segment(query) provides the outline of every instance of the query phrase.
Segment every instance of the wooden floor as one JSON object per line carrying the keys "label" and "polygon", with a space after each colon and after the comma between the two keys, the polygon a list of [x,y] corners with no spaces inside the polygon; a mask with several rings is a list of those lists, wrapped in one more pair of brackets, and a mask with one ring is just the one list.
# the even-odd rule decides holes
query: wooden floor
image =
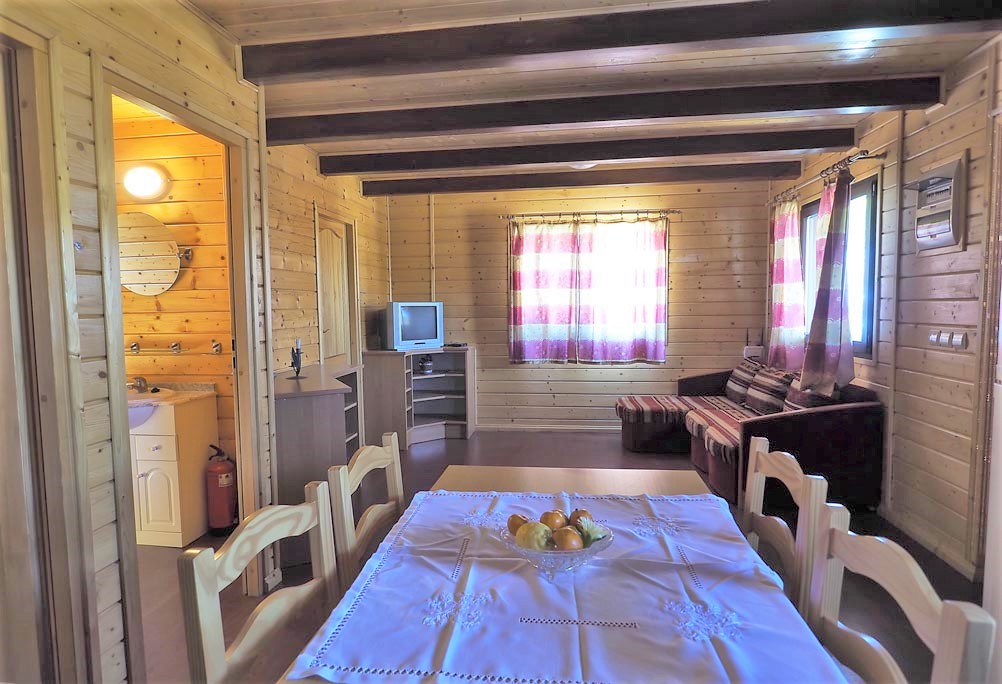
{"label": "wooden floor", "polygon": [[[689,469],[689,459],[683,455],[630,453],[622,448],[618,433],[479,432],[470,440],[445,440],[418,445],[402,455],[403,478],[408,502],[417,491],[428,490],[448,465],[507,465],[556,467]],[[143,546],[139,550],[148,678],[151,683],[187,681],[187,665],[176,572],[177,549]],[[843,598],[843,622],[879,639],[903,666],[909,681],[929,681],[932,656],[908,627],[902,612],[878,586],[866,579],[847,573]],[[915,556],[942,598],[980,602],[981,589],[876,515],[854,515],[853,529],[859,533],[886,535],[902,544]],[[224,630],[230,640],[258,602],[241,594],[239,580],[223,593]],[[304,645],[310,630],[302,634],[288,634],[284,641],[289,647],[289,655],[276,653],[258,669],[262,681],[276,681],[297,651],[293,644]],[[362,492],[365,500],[386,496],[377,485]],[[219,545],[220,541],[207,536],[195,544]]]}

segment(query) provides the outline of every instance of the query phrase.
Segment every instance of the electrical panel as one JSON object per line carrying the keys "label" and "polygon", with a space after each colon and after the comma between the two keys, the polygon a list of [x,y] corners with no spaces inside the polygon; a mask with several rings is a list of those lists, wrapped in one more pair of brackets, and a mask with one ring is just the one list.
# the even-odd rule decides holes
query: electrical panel
{"label": "electrical panel", "polygon": [[962,154],[946,162],[938,162],[935,166],[925,168],[919,180],[905,185],[905,189],[917,192],[914,228],[917,253],[940,248],[956,247],[960,250],[965,249],[966,184],[967,150]]}

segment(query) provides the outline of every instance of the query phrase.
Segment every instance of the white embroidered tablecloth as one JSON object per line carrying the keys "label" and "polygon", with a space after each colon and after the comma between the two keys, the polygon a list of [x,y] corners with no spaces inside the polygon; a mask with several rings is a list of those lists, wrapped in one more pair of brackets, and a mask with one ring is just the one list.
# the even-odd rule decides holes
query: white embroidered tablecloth
{"label": "white embroidered tablecloth", "polygon": [[[845,682],[843,676],[782,592],[780,580],[744,541],[723,499],[710,495],[668,497],[435,491],[419,493],[290,671],[290,679],[315,675],[333,682],[478,682],[528,684],[562,684],[743,681],[748,682]],[[615,534],[614,543],[590,564],[552,582],[501,544],[497,532],[513,512],[533,518],[552,508],[586,508]]]}

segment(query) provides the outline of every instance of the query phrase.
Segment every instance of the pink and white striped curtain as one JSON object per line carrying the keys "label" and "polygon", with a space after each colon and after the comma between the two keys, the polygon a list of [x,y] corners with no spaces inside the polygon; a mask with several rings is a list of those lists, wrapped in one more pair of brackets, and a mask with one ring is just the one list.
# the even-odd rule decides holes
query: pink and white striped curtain
{"label": "pink and white striped curtain", "polygon": [[768,365],[787,370],[801,370],[804,359],[805,324],[803,272],[802,268],[799,211],[799,204],[795,201],[786,201],[776,206],[773,221],[773,258],[771,284],[772,303],[771,308],[771,329],[769,338]]}
{"label": "pink and white striped curtain", "polygon": [[[831,212],[826,216],[823,212],[819,217],[818,235],[824,235],[823,256],[818,281],[818,291],[809,333],[801,382],[801,390],[810,390],[825,396],[832,396],[837,386],[847,385],[854,378],[854,365],[848,314],[848,303],[845,294],[845,257],[848,213],[852,176],[846,169],[838,173],[832,194]],[[822,213],[825,209],[824,199],[826,192],[822,199]]]}
{"label": "pink and white striped curtain", "polygon": [[515,363],[603,363],[664,362],[667,324],[667,220],[639,220],[615,222],[532,223],[512,224],[510,242],[510,264],[509,359]]}

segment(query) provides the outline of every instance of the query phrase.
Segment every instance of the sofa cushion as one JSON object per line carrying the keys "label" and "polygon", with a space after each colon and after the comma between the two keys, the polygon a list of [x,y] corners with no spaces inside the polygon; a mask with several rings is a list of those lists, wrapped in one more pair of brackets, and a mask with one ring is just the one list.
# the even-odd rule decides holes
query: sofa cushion
{"label": "sofa cushion", "polygon": [[684,418],[691,408],[690,404],[686,401],[689,397],[680,397],[673,395],[635,395],[620,397],[616,403],[616,413],[624,423],[653,423],[681,427],[684,423]]}
{"label": "sofa cushion", "polygon": [[792,373],[780,369],[764,368],[755,374],[755,376],[748,390],[744,404],[748,408],[761,414],[777,413],[783,410],[784,401],[794,377]]}
{"label": "sofa cushion", "polygon": [[750,385],[758,371],[764,367],[762,364],[750,359],[744,359],[732,372],[725,386],[725,394],[728,399],[739,404],[744,403],[746,398],[747,392]]}
{"label": "sofa cushion", "polygon": [[802,390],[800,386],[801,380],[798,376],[790,385],[789,390],[784,401],[783,410],[789,411],[826,406],[839,403],[838,399],[837,388],[835,396],[829,397],[816,393],[811,390]]}
{"label": "sofa cushion", "polygon": [[718,400],[711,405],[694,409],[686,415],[686,426],[693,438],[702,441],[708,453],[728,463],[737,463],[740,446],[740,427],[741,421],[758,416],[756,412],[730,401],[723,397],[703,397]]}

